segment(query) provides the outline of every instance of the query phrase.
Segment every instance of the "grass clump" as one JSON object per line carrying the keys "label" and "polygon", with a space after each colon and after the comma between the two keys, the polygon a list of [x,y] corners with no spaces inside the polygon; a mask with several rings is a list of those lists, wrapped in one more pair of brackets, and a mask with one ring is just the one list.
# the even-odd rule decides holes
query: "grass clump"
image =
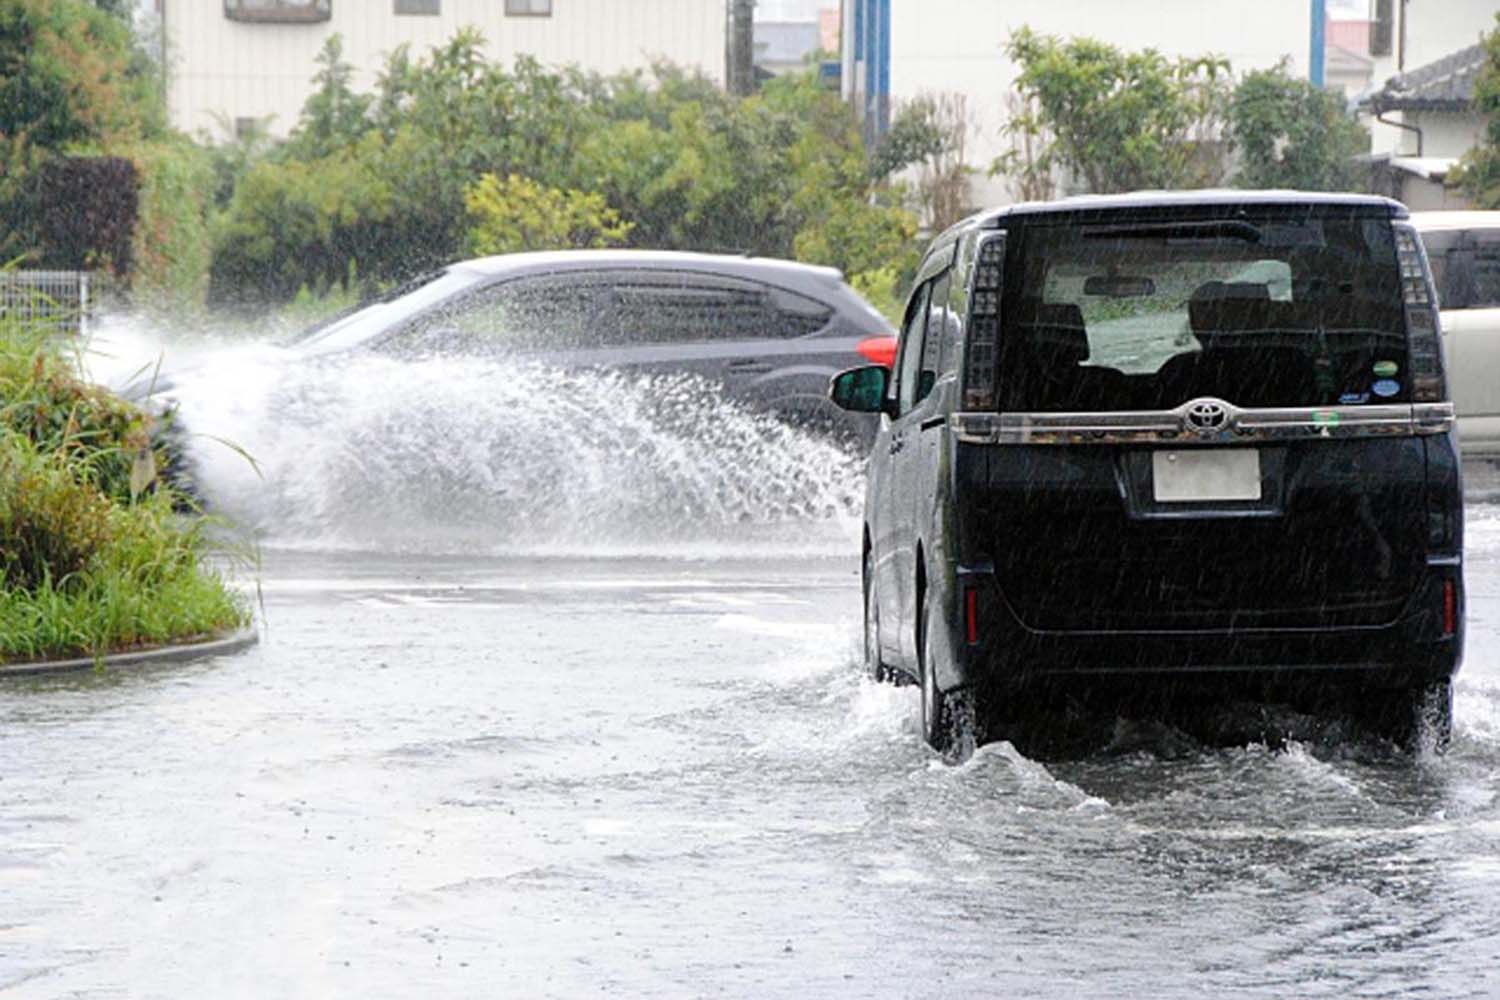
{"label": "grass clump", "polygon": [[248,601],[228,584],[218,568],[228,551],[212,532],[213,521],[202,513],[181,513],[186,500],[156,478],[151,416],[132,404],[78,379],[66,356],[55,344],[15,324],[0,323],[0,662],[91,655],[206,637],[249,623]]}

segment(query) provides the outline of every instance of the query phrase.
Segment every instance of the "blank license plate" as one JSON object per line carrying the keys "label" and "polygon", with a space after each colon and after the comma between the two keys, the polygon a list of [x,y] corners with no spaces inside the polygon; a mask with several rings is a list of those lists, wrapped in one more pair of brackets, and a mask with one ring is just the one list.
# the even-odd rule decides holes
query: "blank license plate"
{"label": "blank license plate", "polygon": [[1250,448],[1197,450],[1153,451],[1153,488],[1155,500],[1159,502],[1232,501],[1259,500],[1261,495],[1260,451]]}

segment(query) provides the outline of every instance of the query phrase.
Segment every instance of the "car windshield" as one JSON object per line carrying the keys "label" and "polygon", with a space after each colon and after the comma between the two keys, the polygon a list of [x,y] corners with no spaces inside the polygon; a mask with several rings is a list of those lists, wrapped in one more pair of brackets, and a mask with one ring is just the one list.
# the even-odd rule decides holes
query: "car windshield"
{"label": "car windshield", "polygon": [[384,332],[402,324],[426,310],[482,282],[483,276],[463,268],[451,268],[425,275],[395,289],[381,298],[325,326],[316,329],[294,342],[298,348],[314,353],[321,353],[356,347]]}
{"label": "car windshield", "polygon": [[1350,405],[1406,401],[1404,320],[1392,230],[1387,220],[1347,215],[1322,218],[1304,213],[1269,218],[1095,225],[1049,224],[1021,226],[1008,249],[999,370],[1002,408],[1025,411],[1091,411],[1169,409],[1196,397],[1214,396],[1244,407]]}

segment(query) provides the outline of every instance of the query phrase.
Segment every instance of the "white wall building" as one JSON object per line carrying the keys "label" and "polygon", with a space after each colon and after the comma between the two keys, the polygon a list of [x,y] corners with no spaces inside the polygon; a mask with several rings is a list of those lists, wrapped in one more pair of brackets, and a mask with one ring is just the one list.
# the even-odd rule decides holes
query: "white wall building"
{"label": "white wall building", "polygon": [[415,57],[451,39],[460,28],[475,26],[486,38],[489,56],[509,65],[516,55],[527,54],[550,66],[573,64],[602,74],[644,67],[662,59],[697,70],[722,83],[725,73],[727,13],[724,0],[155,0],[162,24],[169,70],[168,105],[173,126],[223,139],[224,127],[269,118],[271,134],[284,136],[294,127],[311,86],[316,56],[330,34],[342,36],[345,58],[356,70],[353,86],[362,91],[372,89],[387,53],[406,42]]}
{"label": "white wall building", "polygon": [[[1392,24],[1390,51],[1375,56],[1374,89],[1379,89],[1394,77],[1427,69],[1478,43],[1483,34],[1496,28],[1496,15],[1500,10],[1500,0],[1372,0],[1383,12],[1388,9]],[[1480,123],[1476,120],[1431,120],[1424,123],[1423,156],[1459,156],[1474,143]],[[1372,122],[1372,151],[1377,154],[1417,155],[1411,131]],[[1405,122],[1410,113],[1399,111],[1382,117]]]}
{"label": "white wall building", "polygon": [[[1001,204],[1013,200],[1008,182],[983,174],[993,159],[1010,147],[1001,130],[1009,117],[1008,100],[1018,68],[1004,55],[1007,39],[1022,25],[1045,35],[1093,37],[1127,50],[1153,48],[1170,57],[1213,54],[1230,60],[1235,73],[1273,66],[1285,58],[1294,75],[1308,72],[1312,22],[1309,0],[1017,0],[866,0],[864,11],[859,0],[846,0],[844,38],[859,40],[856,14],[878,26],[882,4],[889,9],[889,97],[892,107],[924,93],[955,92],[965,95],[974,122],[968,161],[980,171],[973,184],[973,199],[980,204]],[[845,92],[859,103],[869,80],[879,78],[845,47]]]}

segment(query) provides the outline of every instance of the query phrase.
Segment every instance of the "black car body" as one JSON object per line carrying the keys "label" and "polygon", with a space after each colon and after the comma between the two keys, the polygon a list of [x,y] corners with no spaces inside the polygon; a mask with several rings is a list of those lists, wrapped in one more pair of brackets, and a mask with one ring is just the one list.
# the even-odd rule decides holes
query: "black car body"
{"label": "black car body", "polygon": [[434,354],[528,361],[565,368],[598,367],[656,373],[693,373],[722,386],[726,398],[869,444],[876,421],[839,410],[825,397],[829,376],[855,363],[890,363],[895,341],[889,323],[845,283],[835,269],[764,258],[672,252],[605,250],[520,253],[459,262],[415,281],[383,299],[311,331],[291,345],[300,356],[312,357],[357,350],[408,358]]}
{"label": "black car body", "polygon": [[830,393],[841,406],[883,414],[870,460],[864,527],[867,657],[872,671],[904,673],[922,682],[926,738],[942,747],[961,734],[967,718],[1007,714],[1036,689],[1147,689],[1204,682],[1289,687],[1343,682],[1407,720],[1427,711],[1446,733],[1463,634],[1462,516],[1458,454],[1429,269],[1403,206],[1383,198],[1268,192],[1191,192],[1080,198],[1018,206],[972,217],[934,240],[916,277],[893,375],[869,366],[836,377]]}

